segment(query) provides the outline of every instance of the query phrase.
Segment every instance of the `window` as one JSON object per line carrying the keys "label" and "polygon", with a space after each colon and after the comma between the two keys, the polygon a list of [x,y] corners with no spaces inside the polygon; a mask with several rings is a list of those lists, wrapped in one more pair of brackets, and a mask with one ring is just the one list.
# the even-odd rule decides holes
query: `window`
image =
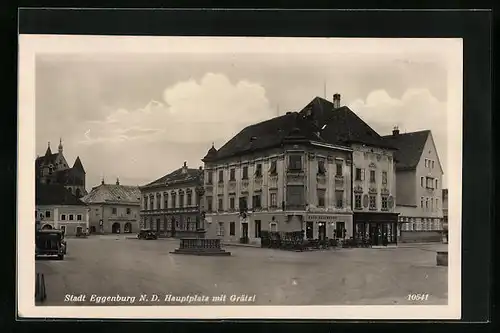
{"label": "window", "polygon": [[241,212],[246,211],[248,209],[248,205],[247,198],[246,196],[239,198],[239,208]]}
{"label": "window", "polygon": [[360,194],[355,194],[355,209],[362,209],[362,195]]}
{"label": "window", "polygon": [[219,222],[218,225],[217,232],[217,236],[222,236],[223,238],[224,234],[224,224],[223,222]]}
{"label": "window", "polygon": [[424,199],[425,198],[421,197],[420,202],[420,207],[423,208],[424,206]]}
{"label": "window", "polygon": [[[337,208],[343,208],[343,196],[344,192],[342,191],[335,191],[335,203]],[[361,197],[360,199],[360,207],[361,205]]]}
{"label": "window", "polygon": [[270,165],[269,173],[272,175],[276,175],[277,173],[277,162],[278,161],[275,160],[271,161],[271,167]]}
{"label": "window", "polygon": [[74,215],[72,214],[69,215],[69,219],[70,221],[74,220]]}
{"label": "window", "polygon": [[426,187],[429,189],[433,189],[434,187],[434,179],[430,177],[427,177],[426,180]]}
{"label": "window", "polygon": [[179,194],[179,206],[180,208],[184,207],[184,194]]}
{"label": "window", "polygon": [[174,192],[171,196],[172,202],[172,208],[176,208],[176,200],[177,198],[175,193]]}
{"label": "window", "polygon": [[260,238],[261,236],[261,220],[255,220],[255,229],[254,227],[255,233],[255,238]]}
{"label": "window", "polygon": [[51,214],[50,215],[50,211],[46,211],[45,213],[45,217],[48,218],[50,218]]}
{"label": "window", "polygon": [[343,174],[343,167],[341,163],[336,163],[336,176],[342,176]]}
{"label": "window", "polygon": [[376,175],[375,170],[370,170],[370,181],[371,183],[375,183],[376,181]]}
{"label": "window", "polygon": [[213,198],[211,196],[207,196],[206,198],[207,204],[207,211],[210,212],[212,211],[213,207]]}
{"label": "window", "polygon": [[371,210],[375,210],[377,209],[376,200],[376,196],[374,195],[370,195],[369,198],[369,209]]}
{"label": "window", "polygon": [[207,184],[213,184],[213,172],[211,171],[207,171]]}
{"label": "window", "polygon": [[126,209],[126,214],[129,215],[131,214],[131,209],[129,208]]}
{"label": "window", "polygon": [[248,166],[244,166],[242,170],[242,179],[244,180],[248,179]]}
{"label": "window", "polygon": [[360,181],[364,181],[365,179],[365,170],[360,168],[357,168],[356,171],[356,180]]}
{"label": "window", "polygon": [[77,216],[77,221],[81,221],[82,220],[82,216],[83,215],[79,214]]}
{"label": "window", "polygon": [[255,177],[262,177],[262,164],[258,163],[260,164],[256,164]]}
{"label": "window", "polygon": [[233,197],[231,197],[229,198],[230,202],[230,209],[235,209],[235,198]]}
{"label": "window", "polygon": [[435,182],[435,189],[438,189],[438,179],[436,179]]}
{"label": "window", "polygon": [[147,197],[144,197],[144,202],[143,200],[144,205],[143,209],[146,210],[149,208],[147,206],[148,202]]}
{"label": "window", "polygon": [[302,169],[302,156],[300,155],[290,155],[289,158],[289,165],[288,169],[294,171],[301,171]]}
{"label": "window", "polygon": [[382,184],[386,185],[387,183],[387,173],[386,171],[382,171]]}
{"label": "window", "polygon": [[318,175],[325,175],[326,173],[325,165],[325,161],[323,160],[318,160]]}
{"label": "window", "polygon": [[221,211],[223,210],[223,200],[224,199],[220,198],[218,200],[218,210]]}
{"label": "window", "polygon": [[424,177],[420,177],[420,185],[423,189],[424,185]]}
{"label": "window", "polygon": [[318,203],[318,207],[325,207],[325,190],[320,189],[318,190],[317,191]]}
{"label": "window", "polygon": [[64,214],[61,215],[61,220],[64,220],[62,221],[66,220],[66,215]]}
{"label": "window", "polygon": [[252,199],[253,203],[252,201],[253,208],[261,208],[261,195],[259,194],[255,195],[254,195]]}
{"label": "window", "polygon": [[428,159],[425,159],[424,161],[424,165],[427,169],[428,165]]}
{"label": "window", "polygon": [[431,162],[431,168],[434,168],[434,164],[435,162],[433,159]]}
{"label": "window", "polygon": [[270,203],[271,207],[277,207],[277,193],[274,193],[274,192],[270,194]]}
{"label": "window", "polygon": [[112,209],[112,214],[115,215],[117,214],[117,209],[118,208],[114,207]]}
{"label": "window", "polygon": [[287,205],[297,208],[303,208],[305,205],[305,198],[304,187],[301,185],[291,185],[287,186],[286,191]]}
{"label": "window", "polygon": [[388,197],[384,195],[384,196],[381,197],[381,210],[386,211],[388,210]]}
{"label": "window", "polygon": [[425,198],[425,208],[428,209],[429,207],[429,202],[428,198]]}
{"label": "window", "polygon": [[429,199],[430,203],[430,207],[431,211],[434,211],[434,202],[433,198],[431,198]]}
{"label": "window", "polygon": [[191,206],[192,204],[192,195],[193,194],[189,193],[187,195],[187,206]]}
{"label": "window", "polygon": [[437,198],[436,197],[435,202],[436,200],[435,205],[437,211],[439,208],[439,199]]}
{"label": "window", "polygon": [[230,170],[230,179],[228,180],[232,181],[235,181],[235,169],[233,168],[231,169]]}
{"label": "window", "polygon": [[230,236],[234,236],[235,234],[235,222],[230,222]]}
{"label": "window", "polygon": [[223,178],[223,170],[219,170],[218,178],[218,182],[221,183],[223,183],[224,179]]}

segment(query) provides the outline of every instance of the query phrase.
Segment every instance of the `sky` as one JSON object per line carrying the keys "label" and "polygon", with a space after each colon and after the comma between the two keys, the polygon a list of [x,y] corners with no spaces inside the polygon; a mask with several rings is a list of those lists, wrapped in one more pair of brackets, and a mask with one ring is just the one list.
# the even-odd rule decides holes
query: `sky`
{"label": "sky", "polygon": [[390,134],[394,126],[398,126],[401,132],[407,132],[428,129],[432,132],[445,173],[447,165],[447,146],[448,68],[446,59],[436,43],[435,47],[387,52],[382,48],[376,52],[361,43],[358,49],[365,51],[337,52],[316,51],[312,48],[301,48],[301,52],[280,52],[264,48],[245,49],[234,47],[222,52],[184,50],[173,52],[143,49],[139,52],[67,52],[37,53],[35,60],[36,153],[43,156],[49,141],[54,152],[62,137],[65,157],[71,166],[78,155],[86,171],[87,190],[97,186],[103,177],[106,183],[114,183],[118,177],[121,184],[144,185],[180,167],[185,160],[189,167],[196,168],[203,165],[201,160],[213,143],[217,149],[247,125],[265,120],[290,111],[299,111],[317,95],[331,100],[334,93],[341,93],[341,105],[347,105],[381,135]]}

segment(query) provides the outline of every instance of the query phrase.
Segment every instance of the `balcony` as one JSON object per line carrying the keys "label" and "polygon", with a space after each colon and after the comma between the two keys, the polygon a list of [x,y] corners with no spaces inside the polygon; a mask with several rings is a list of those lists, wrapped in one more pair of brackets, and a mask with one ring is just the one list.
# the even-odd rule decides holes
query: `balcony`
{"label": "balcony", "polygon": [[293,211],[305,211],[306,209],[306,205],[304,204],[286,204],[285,207],[286,210]]}

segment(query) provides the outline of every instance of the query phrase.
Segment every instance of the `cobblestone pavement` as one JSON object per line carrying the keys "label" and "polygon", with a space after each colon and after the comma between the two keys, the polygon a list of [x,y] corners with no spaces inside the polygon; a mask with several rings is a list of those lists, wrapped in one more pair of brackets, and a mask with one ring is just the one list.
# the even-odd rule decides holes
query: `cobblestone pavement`
{"label": "cobblestone pavement", "polygon": [[[243,247],[225,247],[233,255],[226,257],[209,257],[169,254],[179,245],[177,240],[137,240],[124,235],[114,236],[91,236],[86,239],[68,238],[68,253],[63,261],[51,260],[36,260],[36,273],[44,273],[48,300],[43,305],[97,305],[90,296],[127,296],[136,297],[134,305],[155,305],[178,304],[187,300],[172,298],[170,302],[165,302],[165,295],[184,296],[199,296],[194,304],[203,304],[202,296],[212,297],[224,294],[228,297],[225,303],[220,299],[220,304],[243,305],[381,305],[414,304],[424,305],[447,304],[447,267],[436,267],[436,254],[433,245],[443,251],[443,245],[412,244],[390,249],[346,249],[299,252]],[[409,301],[407,296],[412,293],[429,294],[427,301]],[[65,295],[86,296],[83,302],[65,302]],[[242,298],[240,303],[231,303],[229,297],[242,295],[255,296],[255,300]],[[130,298],[119,302],[108,302],[100,305],[123,305],[132,303]],[[138,302],[141,294],[147,294],[150,302]],[[154,293],[159,296],[158,302],[153,302],[151,298]]]}

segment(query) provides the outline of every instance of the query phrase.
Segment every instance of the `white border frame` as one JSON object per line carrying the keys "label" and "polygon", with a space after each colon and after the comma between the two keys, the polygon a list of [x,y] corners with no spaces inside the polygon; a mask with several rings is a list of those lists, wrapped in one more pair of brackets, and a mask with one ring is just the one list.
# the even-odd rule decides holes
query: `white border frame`
{"label": "white border frame", "polygon": [[[295,38],[202,37],[153,37],[107,36],[25,35],[19,35],[18,151],[17,264],[17,309],[19,317],[25,318],[154,319],[344,319],[352,320],[373,319],[413,320],[430,319],[461,319],[461,241],[462,126],[463,56],[462,39],[422,39],[302,38],[299,44]],[[448,305],[346,306],[203,306],[203,311],[193,311],[197,306],[34,306],[35,284],[34,244],[35,176],[34,171],[35,141],[35,54],[40,53],[64,54],[145,53],[193,52],[214,53],[260,53],[262,49],[268,52],[287,54],[316,53],[340,53],[379,54],[396,53],[401,55],[426,52],[441,53],[448,63],[448,115],[447,119],[448,133],[448,168],[445,172],[449,186],[449,230]]]}

